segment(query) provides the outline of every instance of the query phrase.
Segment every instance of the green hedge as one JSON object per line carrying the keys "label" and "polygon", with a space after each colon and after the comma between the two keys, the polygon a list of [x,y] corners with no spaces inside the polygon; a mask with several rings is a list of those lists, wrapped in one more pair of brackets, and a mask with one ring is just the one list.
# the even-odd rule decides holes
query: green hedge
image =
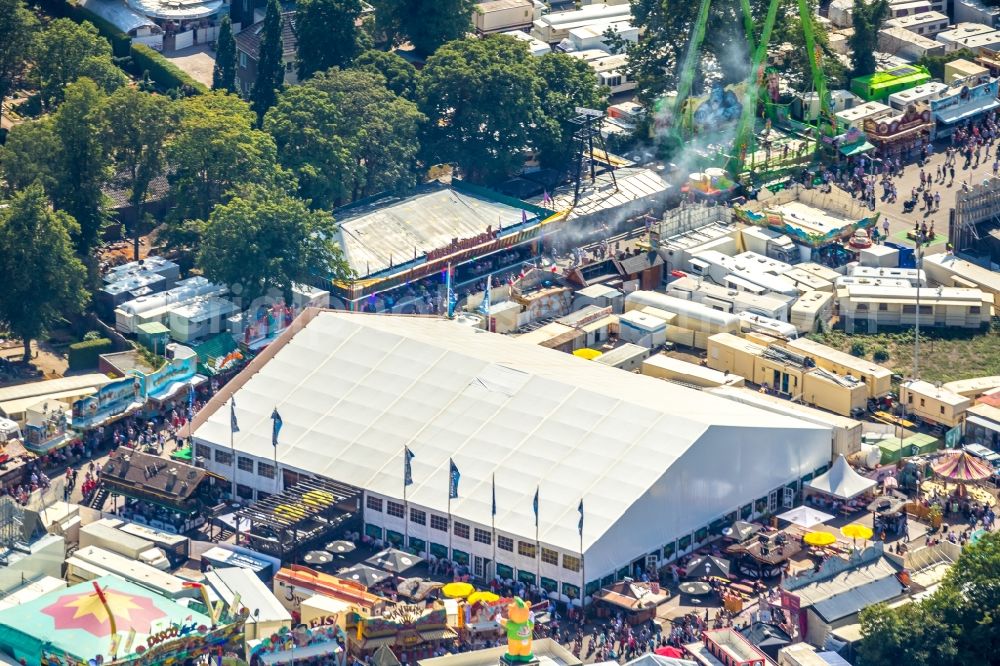
{"label": "green hedge", "polygon": [[75,343],[70,345],[68,355],[69,369],[74,371],[79,370],[96,368],[98,364],[98,358],[101,354],[110,353],[113,349],[113,344],[111,340],[107,338],[101,338],[99,339],[86,341]]}
{"label": "green hedge", "polygon": [[86,20],[94,24],[100,33],[111,42],[114,56],[119,57],[129,56],[129,47],[132,39],[125,33],[108,21],[83,7],[71,3],[66,0],[39,0],[39,5],[49,14],[58,18],[69,18],[77,23],[81,23]]}
{"label": "green hedge", "polygon": [[203,84],[195,80],[168,60],[159,52],[141,43],[131,43],[131,52],[133,64],[140,76],[147,72],[152,80],[164,90],[177,89],[189,94],[200,94],[208,92],[208,88]]}

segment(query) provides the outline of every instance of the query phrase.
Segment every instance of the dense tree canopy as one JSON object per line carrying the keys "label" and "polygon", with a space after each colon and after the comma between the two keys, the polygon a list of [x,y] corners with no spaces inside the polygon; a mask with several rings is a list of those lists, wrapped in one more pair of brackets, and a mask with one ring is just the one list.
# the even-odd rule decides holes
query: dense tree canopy
{"label": "dense tree canopy", "polygon": [[37,24],[34,16],[25,6],[22,0],[0,0],[0,112],[2,112],[4,101],[9,94],[14,83],[25,71]]}
{"label": "dense tree canopy", "polygon": [[297,7],[296,32],[298,43],[298,76],[301,81],[317,72],[326,70],[332,67],[344,67],[349,65],[359,50],[357,21],[361,13],[361,0],[299,0]]}
{"label": "dense tree canopy", "polygon": [[45,333],[47,329],[65,318],[79,313],[88,302],[85,288],[86,270],[74,251],[70,236],[79,234],[74,221],[66,212],[52,212],[41,185],[31,185],[0,206],[0,274],[5,276],[4,288],[0,293],[0,320],[23,341],[25,362],[30,358],[30,342]]}
{"label": "dense tree canopy", "polygon": [[524,152],[529,147],[536,128],[543,122],[540,96],[542,83],[536,74],[536,63],[524,44],[507,37],[491,37],[481,40],[459,40],[446,44],[428,59],[420,77],[419,97],[421,110],[428,119],[425,150],[431,162],[457,164],[468,179],[475,181],[493,181],[504,178],[523,162]]}
{"label": "dense tree canopy", "polygon": [[422,117],[414,104],[388,91],[383,76],[368,71],[333,69],[283,92],[277,104],[267,115],[265,126],[277,142],[279,161],[298,178],[300,196],[311,200],[315,207],[328,208],[377,192],[405,189],[415,184],[415,164],[419,143],[419,128]]}
{"label": "dense tree canopy", "polygon": [[407,99],[414,100],[416,94],[418,73],[416,68],[396,53],[369,49],[356,58],[353,65],[354,68],[368,71],[380,74],[385,78],[388,89],[397,95]]}
{"label": "dense tree canopy", "polygon": [[860,616],[863,638],[858,647],[859,666],[883,666],[897,664],[912,666],[958,666],[995,663],[1000,645],[1000,532],[987,532],[977,543],[968,545],[934,593],[923,600],[893,608],[881,604],[864,609]]}
{"label": "dense tree canopy", "polygon": [[347,268],[334,241],[336,229],[332,216],[327,212],[310,210],[306,203],[277,189],[253,185],[243,188],[227,203],[216,207],[207,222],[203,224],[197,262],[209,279],[228,285],[238,285],[243,307],[248,307],[271,289],[279,289],[289,298],[293,283],[309,282],[314,275],[331,276],[346,276]]}
{"label": "dense tree canopy", "polygon": [[376,31],[384,36],[392,45],[408,41],[420,52],[426,54],[434,53],[439,47],[447,42],[464,37],[471,29],[472,12],[475,4],[473,0],[376,0]]}
{"label": "dense tree canopy", "polygon": [[125,185],[129,193],[129,201],[136,210],[137,228],[133,235],[135,260],[139,259],[139,244],[138,225],[142,217],[142,209],[152,180],[163,174],[165,146],[169,130],[172,126],[173,109],[171,100],[164,96],[143,92],[131,87],[126,87],[117,91],[109,97],[104,108],[106,141],[113,159],[117,178]]}
{"label": "dense tree canopy", "polygon": [[569,121],[577,115],[574,109],[581,107],[603,110],[608,93],[598,85],[592,69],[583,61],[561,53],[549,53],[537,60],[537,74],[543,83],[541,90],[541,107],[547,121],[543,131],[539,132],[535,143],[540,152],[542,165],[563,171],[569,162],[575,149],[572,139],[573,133],[578,127]]}
{"label": "dense tree canopy", "polygon": [[281,94],[276,105],[269,111],[265,119],[265,129],[275,138],[279,162],[294,174],[298,181],[298,191],[300,196],[311,201],[315,206],[327,208],[349,199],[360,176],[359,169],[352,155],[355,145],[355,138],[342,136],[344,115],[329,94],[316,88],[311,81],[301,85],[290,87]]}
{"label": "dense tree canopy", "polygon": [[[85,64],[92,57],[99,57],[109,60],[112,53],[110,43],[100,35],[92,23],[88,22],[78,23],[66,18],[60,18],[51,22],[47,28],[36,33],[33,50],[34,58],[34,74],[38,79],[43,102],[48,105],[62,101],[65,87],[83,74]],[[88,66],[92,69],[96,66],[91,60]]]}
{"label": "dense tree canopy", "polygon": [[314,86],[330,95],[345,117],[340,131],[344,136],[355,140],[353,159],[361,171],[352,198],[356,199],[383,191],[407,189],[415,184],[414,167],[420,143],[419,130],[423,117],[415,104],[396,95],[387,89],[385,79],[380,75],[356,70],[330,71],[315,80]]}
{"label": "dense tree canopy", "polygon": [[172,168],[170,177],[175,205],[171,217],[177,231],[180,223],[190,219],[207,219],[214,205],[222,201],[234,186],[249,182],[264,183],[271,182],[280,175],[276,168],[274,141],[268,134],[254,127],[254,114],[246,103],[233,95],[214,93],[186,98],[179,103],[179,120],[176,133],[167,146],[167,159]]}
{"label": "dense tree canopy", "polygon": [[78,229],[74,237],[78,253],[84,258],[89,257],[100,241],[101,234],[108,219],[102,187],[111,176],[109,155],[102,132],[104,94],[91,79],[82,78],[66,87],[65,100],[54,115],[53,129],[58,139],[58,151],[53,155],[38,155],[42,159],[51,159],[56,171],[50,194],[56,208],[66,211],[77,223]]}
{"label": "dense tree canopy", "polygon": [[54,121],[50,115],[38,120],[21,123],[11,128],[5,145],[0,148],[0,168],[6,188],[5,192],[8,196],[36,182],[42,185],[47,192],[51,192],[57,173],[50,157],[59,153],[60,141],[54,129]]}

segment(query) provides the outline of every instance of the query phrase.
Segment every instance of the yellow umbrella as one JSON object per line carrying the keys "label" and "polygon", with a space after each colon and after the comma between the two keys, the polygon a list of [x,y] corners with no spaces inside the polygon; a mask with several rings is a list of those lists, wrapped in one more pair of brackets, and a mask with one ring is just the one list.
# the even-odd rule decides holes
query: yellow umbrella
{"label": "yellow umbrella", "polygon": [[476,590],[472,584],[464,582],[453,582],[444,585],[442,588],[442,594],[447,597],[455,599],[468,597]]}
{"label": "yellow umbrella", "polygon": [[602,355],[600,351],[588,348],[582,348],[574,351],[572,355],[588,360],[593,360]]}
{"label": "yellow umbrella", "polygon": [[863,539],[867,540],[872,538],[873,534],[873,530],[866,526],[859,524],[850,524],[841,528],[841,533],[846,537],[854,539]]}
{"label": "yellow umbrella", "polygon": [[468,596],[467,601],[468,603],[473,604],[481,602],[484,603],[492,603],[499,600],[500,596],[488,590],[481,591],[477,591]]}
{"label": "yellow umbrella", "polygon": [[830,545],[836,542],[836,538],[833,534],[826,532],[810,532],[805,535],[803,539],[807,544],[815,546],[825,546]]}

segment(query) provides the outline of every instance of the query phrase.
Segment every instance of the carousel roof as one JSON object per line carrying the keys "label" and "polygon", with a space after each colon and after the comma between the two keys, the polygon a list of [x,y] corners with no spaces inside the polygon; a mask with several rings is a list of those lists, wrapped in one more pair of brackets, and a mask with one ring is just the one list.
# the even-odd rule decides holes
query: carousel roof
{"label": "carousel roof", "polygon": [[934,473],[943,479],[958,482],[979,481],[987,478],[992,475],[993,470],[990,464],[965,452],[961,451],[944,455],[936,462],[932,466]]}
{"label": "carousel roof", "polygon": [[175,625],[212,626],[212,621],[209,617],[114,575],[108,575],[99,579],[51,592],[33,601],[0,612],[0,647],[28,663],[41,663],[43,652],[69,655],[85,663],[99,657],[108,662],[114,660],[110,654],[112,644],[111,621],[106,608],[94,589],[95,583],[100,586],[113,616],[119,636],[136,631],[130,647],[122,646],[118,651],[119,659],[131,652],[138,653],[145,648],[149,636]]}

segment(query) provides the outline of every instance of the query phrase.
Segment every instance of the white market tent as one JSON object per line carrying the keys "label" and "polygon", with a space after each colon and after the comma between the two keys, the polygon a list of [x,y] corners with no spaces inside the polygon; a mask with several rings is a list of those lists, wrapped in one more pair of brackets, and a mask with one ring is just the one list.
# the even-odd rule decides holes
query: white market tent
{"label": "white market tent", "polygon": [[828,471],[805,484],[806,489],[846,500],[852,499],[874,487],[877,482],[862,476],[851,467],[843,455],[839,455],[837,459]]}
{"label": "white market tent", "polygon": [[833,519],[835,516],[804,505],[778,515],[777,518],[808,529]]}
{"label": "white market tent", "polygon": [[[233,438],[238,453],[268,464],[276,454],[279,467],[322,476],[390,498],[402,498],[403,447],[411,449],[413,484],[406,489],[409,503],[443,513],[448,505],[449,458],[461,472],[458,498],[450,502],[453,517],[489,527],[491,520],[492,483],[495,477],[496,530],[527,537],[536,531],[531,499],[539,488],[539,541],[557,548],[579,553],[578,507],[582,499],[586,511],[582,542],[589,575],[612,569],[685,535],[827,464],[832,449],[829,429],[660,380],[585,361],[573,356],[437,318],[306,310],[293,325],[201,411],[195,421],[194,443],[229,452],[230,440],[229,398],[234,395],[239,431]],[[240,483],[254,483],[264,492],[274,492],[274,480],[246,475]],[[272,412],[276,408],[283,421],[277,448],[272,448]],[[209,470],[228,475],[233,468],[209,461]]]}

